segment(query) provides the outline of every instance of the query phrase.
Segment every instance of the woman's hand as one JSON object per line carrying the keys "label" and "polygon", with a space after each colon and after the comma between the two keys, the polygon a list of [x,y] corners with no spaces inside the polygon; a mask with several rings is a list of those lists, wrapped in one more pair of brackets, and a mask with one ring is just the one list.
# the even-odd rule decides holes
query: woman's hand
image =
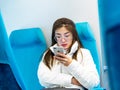
{"label": "woman's hand", "polygon": [[67,66],[72,62],[72,58],[71,58],[66,55],[61,53],[56,53],[58,54],[54,56],[54,59],[57,60],[66,66]]}
{"label": "woman's hand", "polygon": [[81,86],[81,85],[73,76],[71,82],[71,83],[75,85]]}

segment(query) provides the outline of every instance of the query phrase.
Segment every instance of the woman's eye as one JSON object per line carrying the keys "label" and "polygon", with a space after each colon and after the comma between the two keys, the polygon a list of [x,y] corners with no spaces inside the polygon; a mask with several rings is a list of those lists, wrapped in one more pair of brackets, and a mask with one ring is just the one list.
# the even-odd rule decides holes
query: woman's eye
{"label": "woman's eye", "polygon": [[56,38],[61,38],[61,36],[56,36]]}
{"label": "woman's eye", "polygon": [[69,37],[71,35],[65,35],[65,37]]}

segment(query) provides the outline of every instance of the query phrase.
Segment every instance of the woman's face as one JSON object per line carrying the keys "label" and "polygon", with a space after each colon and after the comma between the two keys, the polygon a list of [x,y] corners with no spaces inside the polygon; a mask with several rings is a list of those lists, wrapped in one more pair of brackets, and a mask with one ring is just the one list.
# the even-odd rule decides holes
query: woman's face
{"label": "woman's face", "polygon": [[65,28],[66,27],[62,27],[58,29],[55,31],[55,38],[57,42],[58,45],[63,47],[63,48],[67,50],[68,49],[71,47],[73,39],[73,37],[72,33]]}

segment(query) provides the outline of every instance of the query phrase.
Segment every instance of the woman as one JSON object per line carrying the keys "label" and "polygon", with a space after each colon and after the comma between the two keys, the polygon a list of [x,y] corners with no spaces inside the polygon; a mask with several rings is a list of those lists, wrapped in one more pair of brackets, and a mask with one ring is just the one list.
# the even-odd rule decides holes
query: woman
{"label": "woman", "polygon": [[[61,18],[57,20],[56,20],[54,24],[53,23],[52,36],[52,44],[51,46],[45,53],[42,60],[39,65],[38,72],[38,77],[41,85],[42,85],[47,88],[53,88],[57,87],[64,88],[76,88],[82,90],[89,89],[94,87],[98,85],[100,81],[99,80],[98,72],[97,71],[91,55],[89,51],[89,50],[83,48],[82,44],[79,39],[76,30],[75,25],[73,21],[67,18]],[[67,53],[61,53],[53,54],[55,53],[53,48],[58,46],[63,47],[66,52]]]}

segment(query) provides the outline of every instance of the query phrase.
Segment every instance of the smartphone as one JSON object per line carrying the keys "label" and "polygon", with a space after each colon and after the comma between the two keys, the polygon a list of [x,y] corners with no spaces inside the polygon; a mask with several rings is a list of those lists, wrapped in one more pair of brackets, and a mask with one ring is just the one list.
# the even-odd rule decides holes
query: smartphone
{"label": "smartphone", "polygon": [[65,51],[63,47],[55,47],[53,48],[55,56],[58,52],[60,53],[64,53],[65,55]]}

